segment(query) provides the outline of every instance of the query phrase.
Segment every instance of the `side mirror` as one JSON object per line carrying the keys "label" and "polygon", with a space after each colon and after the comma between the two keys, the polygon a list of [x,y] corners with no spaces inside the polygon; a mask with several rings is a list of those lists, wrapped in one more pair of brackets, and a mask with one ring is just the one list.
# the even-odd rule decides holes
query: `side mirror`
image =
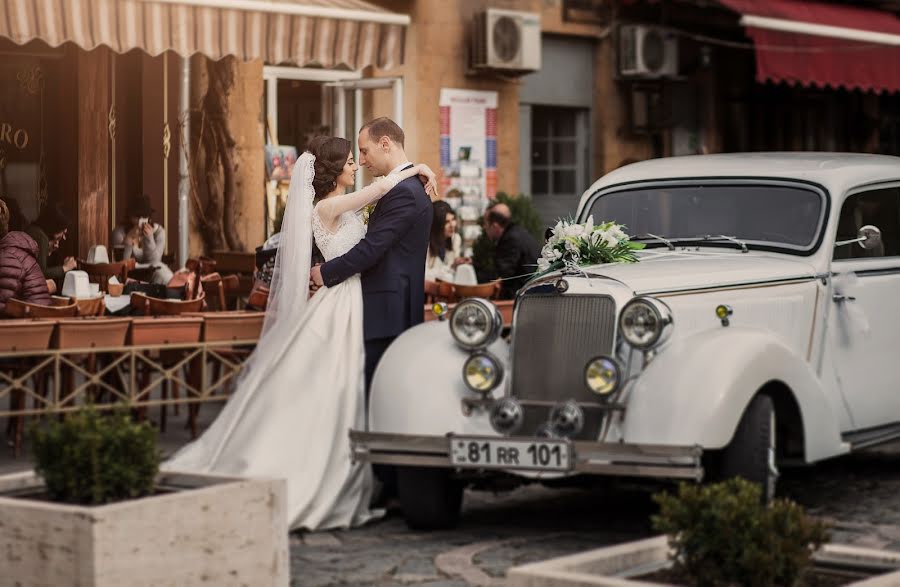
{"label": "side mirror", "polygon": [[843,241],[837,241],[834,246],[837,247],[849,244],[858,243],[860,247],[866,250],[873,250],[880,246],[882,242],[882,237],[880,229],[873,225],[865,225],[859,229],[857,238]]}

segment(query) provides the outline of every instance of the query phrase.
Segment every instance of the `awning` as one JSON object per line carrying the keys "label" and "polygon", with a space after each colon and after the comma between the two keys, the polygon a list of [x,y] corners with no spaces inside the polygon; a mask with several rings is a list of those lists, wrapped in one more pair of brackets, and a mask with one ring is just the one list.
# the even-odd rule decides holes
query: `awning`
{"label": "awning", "polygon": [[810,1],[790,0],[718,0],[724,5],[741,14],[740,22],[755,45],[758,82],[768,81],[879,92],[900,92],[900,20],[890,12],[874,9]]}
{"label": "awning", "polygon": [[103,44],[120,53],[139,48],[153,56],[169,50],[185,56],[201,53],[216,60],[231,54],[242,60],[263,59],[266,63],[358,69],[371,65],[386,69],[402,64],[406,27],[410,21],[408,16],[390,12],[362,0],[1,0],[0,5],[0,35],[20,44],[39,39],[54,47],[70,40],[88,51]]}

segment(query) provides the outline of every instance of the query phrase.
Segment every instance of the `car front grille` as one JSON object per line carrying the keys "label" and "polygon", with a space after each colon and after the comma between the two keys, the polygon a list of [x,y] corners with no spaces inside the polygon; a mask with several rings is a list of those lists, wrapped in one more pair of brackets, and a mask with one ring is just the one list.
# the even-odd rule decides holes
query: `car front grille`
{"label": "car front grille", "polygon": [[[605,295],[565,295],[554,293],[525,294],[519,299],[512,334],[512,381],[511,394],[527,406],[534,401],[533,408],[526,408],[526,418],[522,433],[533,433],[532,428],[545,421],[550,405],[572,399],[580,403],[597,403],[597,397],[586,388],[584,381],[584,369],[590,359],[600,355],[612,355],[615,334],[616,310],[614,299]],[[590,425],[585,428],[596,429]]]}

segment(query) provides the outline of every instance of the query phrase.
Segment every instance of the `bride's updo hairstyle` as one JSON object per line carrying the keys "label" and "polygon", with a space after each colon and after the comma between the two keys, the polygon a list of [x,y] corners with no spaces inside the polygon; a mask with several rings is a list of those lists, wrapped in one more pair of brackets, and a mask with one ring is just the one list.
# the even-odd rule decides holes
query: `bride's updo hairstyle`
{"label": "bride's updo hairstyle", "polygon": [[315,156],[313,185],[315,201],[320,200],[336,188],[336,178],[341,175],[351,151],[351,142],[341,137],[319,136],[312,139],[306,149]]}

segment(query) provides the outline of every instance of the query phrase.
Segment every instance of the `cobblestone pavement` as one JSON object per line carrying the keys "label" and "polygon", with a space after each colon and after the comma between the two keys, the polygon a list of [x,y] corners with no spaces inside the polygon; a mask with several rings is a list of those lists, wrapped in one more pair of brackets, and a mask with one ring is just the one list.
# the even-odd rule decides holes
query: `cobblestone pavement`
{"label": "cobblestone pavement", "polygon": [[[505,493],[467,492],[461,524],[456,530],[428,533],[411,531],[397,515],[351,531],[291,534],[292,585],[300,587],[352,586],[405,587],[502,586],[505,571],[512,566],[653,535],[649,519],[655,510],[647,487],[621,485],[594,489],[553,489],[531,484]],[[833,460],[813,467],[783,471],[779,493],[801,503],[813,514],[832,522],[832,541],[879,548],[900,549],[900,442],[887,448]],[[183,427],[170,424],[170,431],[159,439],[163,452],[169,453],[189,439]],[[0,454],[0,474],[31,467],[27,455],[13,461],[10,448],[2,447]],[[207,423],[216,413],[207,411]]]}
{"label": "cobblestone pavement", "polygon": [[[291,536],[292,585],[305,587],[348,586],[501,586],[506,570],[512,566],[653,535],[649,520],[655,510],[648,487],[620,486],[597,489],[551,489],[533,485],[502,494],[467,492],[461,525],[453,531],[426,533],[410,531],[398,516],[353,531],[297,534]],[[832,541],[900,551],[900,445],[878,452],[869,452],[834,460],[814,467],[783,471],[779,493],[804,505],[813,514],[832,523]]]}

